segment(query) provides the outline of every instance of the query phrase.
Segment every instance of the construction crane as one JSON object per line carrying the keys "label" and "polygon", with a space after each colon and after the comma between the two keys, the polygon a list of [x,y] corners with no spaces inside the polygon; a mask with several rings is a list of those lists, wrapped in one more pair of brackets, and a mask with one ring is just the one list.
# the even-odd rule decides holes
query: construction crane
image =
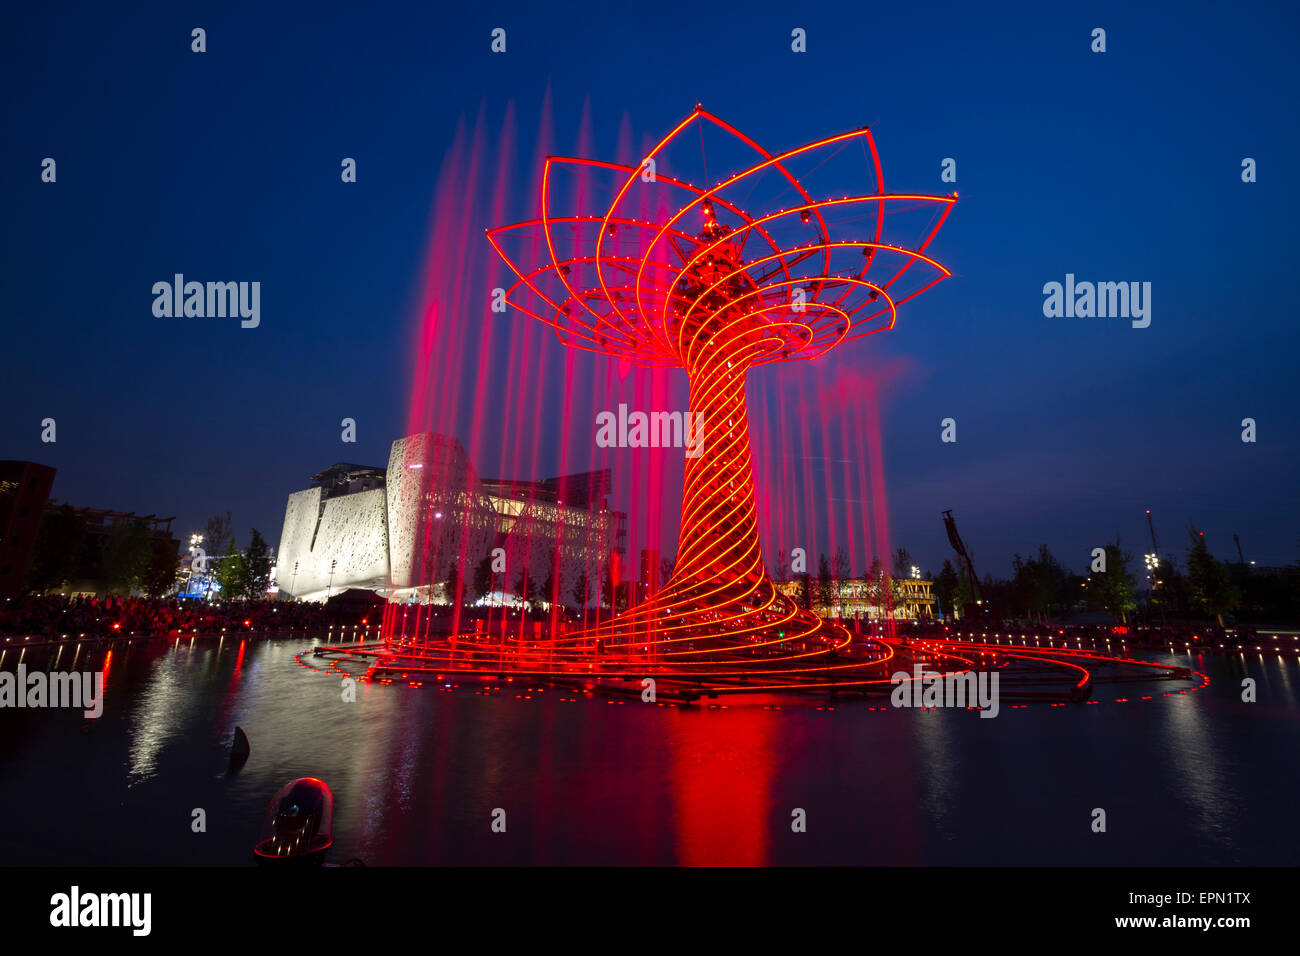
{"label": "construction crane", "polygon": [[948,538],[958,557],[959,563],[966,575],[969,585],[972,598],[976,604],[982,604],[982,599],[977,577],[972,560],[957,530],[951,509],[942,512]]}

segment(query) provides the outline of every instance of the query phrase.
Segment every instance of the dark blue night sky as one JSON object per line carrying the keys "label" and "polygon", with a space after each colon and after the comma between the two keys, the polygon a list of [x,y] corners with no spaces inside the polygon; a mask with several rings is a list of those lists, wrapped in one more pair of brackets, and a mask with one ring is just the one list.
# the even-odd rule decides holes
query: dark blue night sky
{"label": "dark blue night sky", "polygon": [[[57,466],[54,496],[70,503],[173,516],[182,541],[211,514],[232,510],[241,544],[252,525],[277,542],[286,496],[335,460],[382,464],[406,425],[413,337],[439,170],[459,122],[485,116],[489,155],[509,103],[516,113],[513,217],[532,189],[539,118],[549,84],[557,152],[572,152],[588,101],[596,152],[611,155],[625,115],[636,137],[661,135],[699,102],[776,150],[871,123],[891,188],[941,193],[940,160],[955,157],[961,200],[932,249],[955,276],[906,307],[897,327],[835,360],[905,370],[887,390],[882,417],[892,539],[934,571],[950,554],[938,512],[951,507],[982,571],[1007,574],[1011,556],[1047,543],[1066,565],[1084,571],[1089,549],[1119,534],[1140,568],[1150,507],[1165,551],[1181,553],[1193,518],[1219,558],[1233,557],[1232,532],[1259,564],[1293,563],[1300,552],[1300,406],[1295,385],[1296,255],[1296,12],[1269,4],[1200,6],[939,4],[902,6],[830,2],[810,5],[382,4],[361,11],[314,5],[290,14],[260,4],[12,9],[0,45],[5,92],[0,157],[5,226],[0,455]],[[155,318],[151,286],[179,271],[195,279],[262,281],[261,327],[244,331],[235,319]],[[1152,325],[1134,330],[1126,319],[1044,318],[1042,285],[1066,277],[1152,283]],[[358,420],[359,444],[339,443],[342,417]],[[358,183],[340,183],[341,157],[358,158]],[[958,419],[959,442],[940,444],[939,421]],[[790,53],[791,28],[807,30],[808,54]],[[208,53],[190,53],[192,27],[206,28]],[[489,32],[508,30],[508,53],[492,55]],[[58,443],[42,444],[40,421],[57,419]],[[43,157],[57,159],[57,183],[39,181]],[[1092,28],[1106,28],[1107,53],[1090,52]],[[1242,158],[1257,160],[1258,183],[1241,182]],[[1240,441],[1244,417],[1258,421],[1258,442]]]}

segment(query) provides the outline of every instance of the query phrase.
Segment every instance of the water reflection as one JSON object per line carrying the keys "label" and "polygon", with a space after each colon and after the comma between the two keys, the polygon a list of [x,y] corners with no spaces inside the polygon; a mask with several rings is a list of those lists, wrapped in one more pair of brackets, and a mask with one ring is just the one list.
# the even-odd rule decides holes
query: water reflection
{"label": "water reflection", "polygon": [[697,712],[673,708],[665,712],[672,762],[673,828],[678,861],[686,865],[760,865],[766,863],[773,825],[791,827],[790,813],[782,821],[773,810],[771,789],[777,758],[775,751],[779,713],[764,709],[731,707],[725,710]]}
{"label": "water reflection", "polygon": [[[191,659],[195,652],[190,646],[185,651],[160,657],[153,661],[152,677],[136,684],[110,682],[108,676],[111,666],[112,650],[107,652],[103,669],[105,677],[105,708],[116,705],[128,708],[129,715],[128,731],[130,740],[127,785],[132,787],[154,776],[158,770],[158,757],[165,746],[190,727],[202,690],[193,685],[195,670],[192,660],[180,660],[181,655]],[[200,651],[202,657],[210,652]]]}
{"label": "water reflection", "polygon": [[[101,668],[108,676],[104,717],[95,722],[70,711],[0,710],[0,808],[15,812],[40,792],[44,810],[26,827],[0,831],[0,857],[15,865],[101,863],[246,865],[269,798],[297,776],[320,776],[336,793],[334,860],[398,865],[817,864],[1295,864],[1300,833],[1290,798],[1300,781],[1296,662],[1270,657],[1192,661],[1212,674],[1212,687],[1196,693],[1127,704],[1008,710],[992,721],[967,712],[902,712],[842,702],[833,713],[809,706],[680,709],[621,703],[511,682],[490,697],[462,688],[357,685],[355,703],[346,702],[338,679],[295,665],[294,654],[310,643],[233,640],[118,645],[110,655],[95,645],[0,653],[0,666]],[[181,842],[157,822],[207,808],[211,839]],[[1077,819],[1097,804],[1111,808],[1113,839],[1099,842]],[[252,754],[238,775],[225,776],[234,726],[248,732]],[[1241,679],[1257,679],[1259,703],[1241,702]],[[807,833],[790,830],[795,807],[807,812]],[[98,813],[84,814],[86,788],[95,795]],[[505,813],[505,833],[490,826],[497,810]]]}
{"label": "water reflection", "polygon": [[911,715],[914,735],[917,746],[917,758],[923,778],[924,789],[922,799],[934,827],[946,836],[949,832],[948,819],[958,769],[955,764],[956,756],[952,748],[950,720],[942,718],[936,712],[918,712]]}

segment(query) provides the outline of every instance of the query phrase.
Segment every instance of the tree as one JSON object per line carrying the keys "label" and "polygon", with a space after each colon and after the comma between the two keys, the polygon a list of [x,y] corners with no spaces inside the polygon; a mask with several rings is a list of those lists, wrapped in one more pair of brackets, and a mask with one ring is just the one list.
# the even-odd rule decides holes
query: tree
{"label": "tree", "polygon": [[519,600],[525,603],[531,603],[535,600],[536,594],[536,587],[535,583],[529,574],[526,565],[520,569],[520,571],[516,581],[514,590]]}
{"label": "tree", "polygon": [[215,557],[223,554],[228,545],[233,540],[231,514],[228,510],[224,516],[216,515],[209,518],[205,524],[205,529],[202,544],[206,554]]}
{"label": "tree", "polygon": [[836,585],[837,595],[842,584],[850,579],[851,570],[848,557],[843,548],[837,548],[833,563],[832,575]]}
{"label": "tree", "polygon": [[1187,578],[1179,569],[1175,560],[1170,557],[1161,557],[1152,587],[1151,598],[1153,606],[1158,607],[1164,615],[1172,615],[1176,617],[1185,617],[1192,613],[1193,605],[1191,588]]}
{"label": "tree", "polygon": [[601,605],[612,609],[613,613],[619,613],[626,609],[627,605],[626,579],[620,579],[618,587],[614,586],[614,571],[616,567],[622,567],[617,554],[612,554],[609,560],[605,561],[602,568],[601,589]]}
{"label": "tree", "polygon": [[1037,557],[1023,561],[1018,553],[1013,560],[1014,575],[1012,582],[1013,605],[1030,617],[1035,617],[1044,622],[1048,615],[1065,604],[1069,599],[1066,592],[1069,574],[1050,553],[1044,543],[1039,549]]}
{"label": "tree", "polygon": [[270,584],[271,566],[272,562],[267,544],[258,530],[254,528],[251,532],[250,543],[245,554],[245,577],[243,595],[247,600],[261,600],[266,598]]}
{"label": "tree", "polygon": [[248,572],[245,556],[237,549],[237,542],[232,537],[212,576],[220,589],[221,596],[228,601],[236,600],[243,596],[247,588]]}
{"label": "tree", "polygon": [[955,616],[961,616],[964,611],[968,616],[972,614],[976,604],[976,598],[967,575],[958,575],[957,581],[952,598],[952,609]]}
{"label": "tree", "polygon": [[909,553],[906,549],[900,548],[895,552],[893,566],[893,576],[896,578],[905,578],[910,577],[912,564],[912,559]]}
{"label": "tree", "polygon": [[600,595],[600,606],[606,608],[612,608],[614,604],[615,590],[613,582],[612,562],[605,562],[601,572]]}
{"label": "tree", "polygon": [[152,556],[152,545],[146,522],[140,519],[122,520],[115,522],[103,542],[102,549],[104,574],[111,592],[128,594],[137,589],[142,589],[149,573]]}
{"label": "tree", "polygon": [[984,602],[982,606],[977,605],[983,611],[991,611],[1000,618],[1006,609],[1014,606],[1014,590],[1012,582],[1001,579],[994,579],[987,571],[980,585],[980,599]]}
{"label": "tree", "polygon": [[824,553],[819,556],[817,583],[817,591],[816,602],[820,613],[828,613],[835,603],[834,585],[829,562]]}
{"label": "tree", "polygon": [[790,569],[787,556],[785,550],[779,550],[778,556],[774,571],[773,577],[776,582],[783,583],[790,581]]}
{"label": "tree", "polygon": [[494,573],[492,567],[493,558],[490,551],[476,565],[471,579],[475,600],[481,599],[491,594],[494,589]]}
{"label": "tree", "polygon": [[811,610],[813,598],[813,587],[811,577],[806,570],[799,579],[798,594],[798,603],[806,610]]}
{"label": "tree", "polygon": [[1239,596],[1234,611],[1238,620],[1272,621],[1293,620],[1300,618],[1296,599],[1300,594],[1300,568],[1293,566],[1281,569],[1279,573],[1257,573],[1249,565],[1235,564],[1230,566],[1233,588]]}
{"label": "tree", "polygon": [[554,551],[551,553],[547,577],[542,584],[541,593],[542,599],[552,607],[560,603],[560,577],[561,573],[559,565],[560,557],[558,552]]}
{"label": "tree", "polygon": [[68,505],[64,504],[55,509],[46,511],[41,520],[26,581],[26,589],[39,594],[58,587],[76,576],[79,556],[87,533],[85,518]]}
{"label": "tree", "polygon": [[162,597],[178,586],[178,566],[177,555],[161,542],[157,542],[158,546],[152,547],[148,566],[142,588],[148,596],[154,598]]}
{"label": "tree", "polygon": [[943,613],[949,616],[954,616],[958,606],[955,602],[955,597],[960,581],[959,577],[950,560],[945,560],[943,567],[935,580],[934,592]]}
{"label": "tree", "polygon": [[590,577],[588,572],[584,567],[573,586],[572,597],[575,607],[579,612],[583,611],[587,607],[590,593]]}
{"label": "tree", "polygon": [[1125,624],[1127,612],[1136,609],[1136,585],[1133,575],[1127,570],[1132,555],[1122,551],[1118,536],[1115,543],[1105,545],[1105,571],[1091,574],[1087,580],[1088,603],[1094,608],[1107,611],[1118,621]]}
{"label": "tree", "polygon": [[458,599],[464,597],[456,592],[461,589],[460,578],[460,568],[459,561],[453,560],[449,565],[447,577],[444,586],[444,594],[449,605],[456,605]]}
{"label": "tree", "polygon": [[468,575],[461,575],[461,564],[457,562],[457,574],[464,579],[459,583],[462,590],[461,599],[465,605],[471,605],[475,603],[485,594],[479,587],[479,576],[477,564]]}
{"label": "tree", "polygon": [[870,602],[878,608],[880,616],[885,617],[892,616],[897,590],[891,577],[878,557],[873,557],[870,568],[864,577],[864,588]]}
{"label": "tree", "polygon": [[1239,596],[1226,566],[1212,557],[1201,533],[1193,537],[1193,545],[1188,551],[1187,563],[1188,567],[1187,577],[1192,607],[1205,614],[1214,616],[1219,625],[1223,625],[1223,615],[1228,612],[1236,605]]}

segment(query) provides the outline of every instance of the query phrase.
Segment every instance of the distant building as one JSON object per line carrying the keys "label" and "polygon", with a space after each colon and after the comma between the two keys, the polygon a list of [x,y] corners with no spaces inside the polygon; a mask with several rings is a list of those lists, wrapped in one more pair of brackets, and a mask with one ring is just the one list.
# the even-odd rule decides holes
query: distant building
{"label": "distant building", "polygon": [[387,468],[338,463],[312,477],[312,487],[289,495],[276,565],[276,579],[281,595],[319,601],[344,588],[366,588],[396,600],[449,601],[443,585],[456,573],[466,591],[472,590],[476,569],[497,547],[505,551],[504,591],[513,590],[519,571],[527,567],[537,593],[555,561],[561,598],[567,601],[582,573],[597,583],[611,555],[625,549],[626,516],[607,507],[610,478],[608,470],[560,476],[536,481],[479,477],[459,440],[425,432],[394,441]]}
{"label": "distant building", "polygon": [[931,620],[935,618],[937,603],[933,593],[933,581],[914,578],[899,579],[904,617],[909,620]]}
{"label": "distant building", "polygon": [[[827,602],[820,599],[818,578],[814,575],[807,578],[807,585],[810,590],[809,605],[814,612],[829,619],[850,619],[856,615],[862,620],[878,620],[891,616],[880,587],[874,580],[848,579],[831,583],[831,600]],[[897,620],[932,620],[935,616],[936,601],[932,593],[933,582],[914,578],[893,579],[898,592],[892,601],[892,616]],[[777,583],[776,587],[784,595],[802,605],[805,580],[800,577],[788,582]]]}
{"label": "distant building", "polygon": [[0,599],[17,597],[21,594],[34,551],[45,507],[57,469],[28,461],[4,460],[0,462]]}
{"label": "distant building", "polygon": [[[171,523],[176,517],[163,517],[87,507],[73,508],[72,513],[85,522],[86,537],[80,550],[81,557],[72,576],[55,589],[60,592],[75,595],[102,597],[109,594],[144,594],[152,589],[147,579],[152,573],[154,577],[158,594],[174,583],[174,571],[178,559],[180,542],[171,534]],[[129,583],[119,579],[115,563],[115,543],[136,534],[143,540],[139,578]]]}
{"label": "distant building", "polygon": [[160,595],[174,586],[180,542],[170,534],[173,518],[46,502],[28,577],[30,589],[40,593],[58,593],[74,596],[105,596],[111,594]]}
{"label": "distant building", "polygon": [[640,555],[640,569],[639,582],[643,599],[652,597],[658,592],[660,585],[660,553],[658,549],[642,549]]}

